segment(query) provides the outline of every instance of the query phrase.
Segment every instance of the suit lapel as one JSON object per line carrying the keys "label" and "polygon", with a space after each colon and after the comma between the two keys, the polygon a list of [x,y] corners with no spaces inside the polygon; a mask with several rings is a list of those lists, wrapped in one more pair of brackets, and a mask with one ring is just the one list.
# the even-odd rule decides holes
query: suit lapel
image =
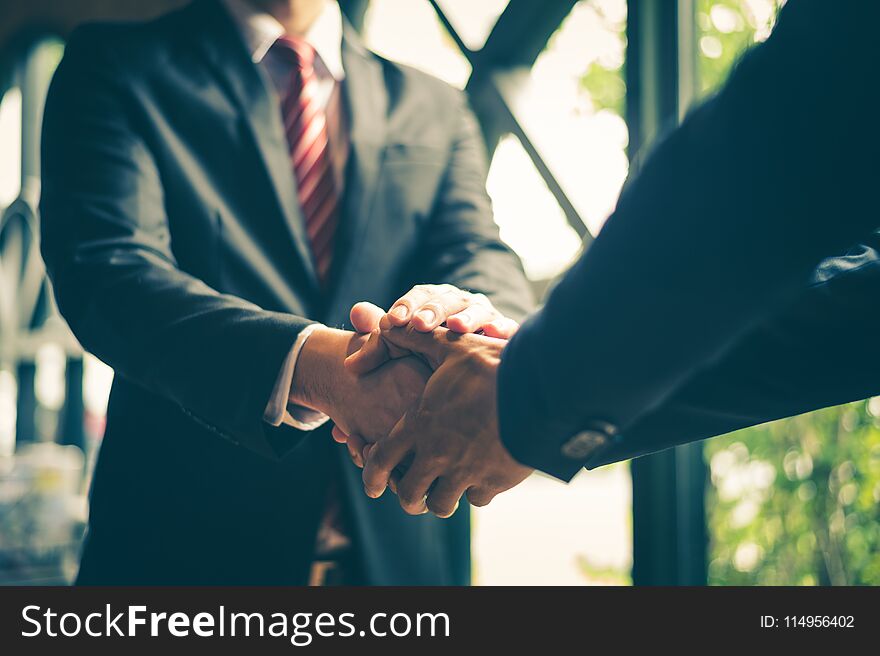
{"label": "suit lapel", "polygon": [[346,74],[343,89],[343,95],[349,129],[350,147],[340,225],[338,229],[333,270],[331,274],[331,293],[352,276],[357,274],[358,255],[365,239],[385,149],[387,124],[388,99],[382,67],[376,57],[365,48],[352,27],[346,21],[343,33],[343,64]]}
{"label": "suit lapel", "polygon": [[312,254],[300,209],[295,178],[289,156],[289,149],[283,128],[278,99],[264,73],[249,57],[241,35],[233,20],[217,0],[200,0],[201,22],[194,28],[194,33],[216,74],[239,107],[248,137],[252,140],[277,199],[280,213],[288,230],[306,278],[315,291],[319,287]]}

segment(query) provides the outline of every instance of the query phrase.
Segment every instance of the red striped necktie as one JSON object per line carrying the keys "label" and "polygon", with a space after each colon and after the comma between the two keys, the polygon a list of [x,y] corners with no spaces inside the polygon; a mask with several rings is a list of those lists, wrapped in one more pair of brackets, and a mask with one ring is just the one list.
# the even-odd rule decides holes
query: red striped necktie
{"label": "red striped necktie", "polygon": [[298,38],[282,36],[276,43],[295,63],[287,93],[282,98],[282,116],[290,150],[291,162],[297,184],[299,200],[319,280],[325,283],[332,259],[334,238],[338,221],[339,194],[337,189],[328,134],[327,108],[318,96],[318,79],[314,67],[316,52],[310,45]]}
{"label": "red striped necktie", "polygon": [[[316,52],[309,44],[295,37],[283,36],[275,44],[294,64],[287,92],[281,99],[282,117],[290,149],[291,163],[297,184],[299,200],[319,280],[325,284],[332,260],[334,238],[338,222],[339,192],[333,166],[333,152],[330,146],[328,130],[328,112],[339,110],[334,103],[323,103],[318,95],[319,81],[314,68]],[[328,484],[324,513],[316,540],[316,552],[319,559],[329,557],[350,545],[342,513],[337,479],[331,477]]]}

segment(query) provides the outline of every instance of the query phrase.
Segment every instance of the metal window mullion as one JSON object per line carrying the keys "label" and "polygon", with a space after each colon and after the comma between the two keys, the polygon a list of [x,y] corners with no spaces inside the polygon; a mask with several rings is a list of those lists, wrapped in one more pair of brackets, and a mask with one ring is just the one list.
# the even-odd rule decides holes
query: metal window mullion
{"label": "metal window mullion", "polygon": [[462,54],[466,57],[473,68],[475,61],[474,52],[468,47],[436,0],[428,0],[446,31],[451,37]]}
{"label": "metal window mullion", "polygon": [[38,180],[40,171],[39,154],[40,135],[43,111],[46,96],[53,71],[47,62],[47,49],[40,47],[48,40],[40,39],[34,41],[26,53],[22,70],[21,92],[22,96],[22,184],[26,185],[28,180]]}
{"label": "metal window mullion", "polygon": [[[633,582],[637,585],[704,585],[707,579],[706,523],[704,501],[706,474],[701,442],[680,446],[633,461],[631,468],[633,481]],[[660,3],[653,0],[628,0],[627,117],[630,128],[630,155],[635,167],[646,149],[662,129],[680,120],[695,95],[695,18],[693,0]]]}
{"label": "metal window mullion", "polygon": [[537,147],[529,136],[527,130],[517,119],[513,110],[498,85],[495,77],[485,81],[486,88],[485,93],[492,109],[502,116],[508,132],[516,136],[551,193],[562,209],[568,223],[576,232],[582,240],[592,241],[592,237],[579,213],[566,193]]}
{"label": "metal window mullion", "polygon": [[490,69],[495,69],[521,66],[530,67],[545,48],[548,41],[569,14],[578,0],[510,0],[482,48],[474,55],[475,63]]}
{"label": "metal window mullion", "polygon": [[[584,241],[592,238],[582,218],[528,135],[526,130],[518,120],[497,83],[496,75],[503,71],[509,76],[511,70],[499,65],[497,57],[486,56],[502,32],[507,41],[518,36],[522,42],[529,40],[534,47],[537,31],[525,29],[533,22],[520,17],[535,11],[535,4],[511,0],[495,27],[490,34],[482,52],[475,52],[468,48],[436,0],[428,0],[443,26],[472,67],[472,73],[466,88],[482,127],[487,147],[491,154],[501,136],[509,132],[517,137],[553,196],[562,209],[568,223]],[[553,23],[553,28],[540,37],[540,49],[530,48],[536,54],[531,59],[532,63],[557,27],[570,11],[576,0],[554,0],[542,4],[543,11],[550,11],[559,17]],[[515,67],[525,71],[525,65]]]}

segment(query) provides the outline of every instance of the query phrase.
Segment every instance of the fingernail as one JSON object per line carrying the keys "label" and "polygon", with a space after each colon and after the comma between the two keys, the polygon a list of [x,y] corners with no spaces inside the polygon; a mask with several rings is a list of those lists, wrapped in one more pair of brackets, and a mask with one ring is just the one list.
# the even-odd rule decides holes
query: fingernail
{"label": "fingernail", "polygon": [[396,317],[401,319],[405,319],[408,315],[408,308],[404,305],[399,305],[391,309],[391,314]]}
{"label": "fingernail", "polygon": [[456,315],[458,319],[461,323],[468,324],[469,324],[470,320],[470,315],[465,312],[464,312],[457,315]]}
{"label": "fingernail", "polygon": [[377,493],[365,487],[364,491],[367,496],[371,498],[377,498],[381,497],[383,492],[384,492],[384,488],[380,491]]}
{"label": "fingernail", "polygon": [[433,310],[428,309],[424,309],[419,311],[416,316],[422,321],[426,324],[430,324],[434,321],[436,316]]}

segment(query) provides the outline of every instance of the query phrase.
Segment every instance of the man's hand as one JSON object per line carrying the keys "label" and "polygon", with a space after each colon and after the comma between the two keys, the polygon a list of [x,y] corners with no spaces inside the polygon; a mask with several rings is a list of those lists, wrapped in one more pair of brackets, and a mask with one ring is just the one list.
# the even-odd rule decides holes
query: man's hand
{"label": "man's hand", "polygon": [[513,334],[518,326],[517,322],[502,315],[485,295],[466,291],[449,284],[439,285],[417,285],[394,303],[386,315],[389,327],[400,327],[410,324],[416,331],[429,332],[444,324],[451,330],[459,333],[482,332],[489,336],[507,339]]}
{"label": "man's hand", "polygon": [[[377,306],[366,302],[357,303],[351,310],[350,317],[353,326],[358,333],[370,333],[408,325],[419,331],[428,332],[444,323],[451,331],[460,333],[481,332],[488,336],[509,340],[519,327],[518,321],[502,316],[485,295],[468,292],[447,284],[437,285],[417,285],[394,303],[388,313]],[[409,355],[408,351],[397,350],[375,334],[360,348],[361,370],[372,369],[389,360]],[[332,435],[337,442],[346,444],[353,461],[358,467],[363,467],[363,451],[369,441],[357,433],[347,433],[338,424],[333,427]]]}
{"label": "man's hand", "polygon": [[[498,430],[496,404],[496,374],[505,340],[468,334],[462,335],[440,327],[425,335],[408,327],[388,329],[375,334],[387,345],[386,352],[405,359],[407,353],[419,355],[433,371],[419,403],[407,411],[388,436],[365,449],[367,455],[363,475],[365,490],[369,496],[378,497],[383,493],[396,467],[407,459],[413,460],[395,488],[401,504],[408,513],[422,513],[425,506],[439,517],[450,516],[464,493],[475,506],[487,505],[497,494],[522,482],[533,470],[516,462],[501,443]],[[349,370],[364,373],[369,363],[357,353],[347,360]]]}
{"label": "man's hand", "polygon": [[[363,376],[347,371],[343,365],[345,358],[359,348],[366,340],[365,336],[350,332],[320,327],[309,336],[298,358],[289,399],[293,403],[319,411],[329,416],[341,431],[362,436],[371,442],[386,436],[404,413],[419,399],[430,371],[421,359],[415,357],[401,358]],[[358,444],[349,445],[349,453],[356,464],[363,467],[362,450]]]}

